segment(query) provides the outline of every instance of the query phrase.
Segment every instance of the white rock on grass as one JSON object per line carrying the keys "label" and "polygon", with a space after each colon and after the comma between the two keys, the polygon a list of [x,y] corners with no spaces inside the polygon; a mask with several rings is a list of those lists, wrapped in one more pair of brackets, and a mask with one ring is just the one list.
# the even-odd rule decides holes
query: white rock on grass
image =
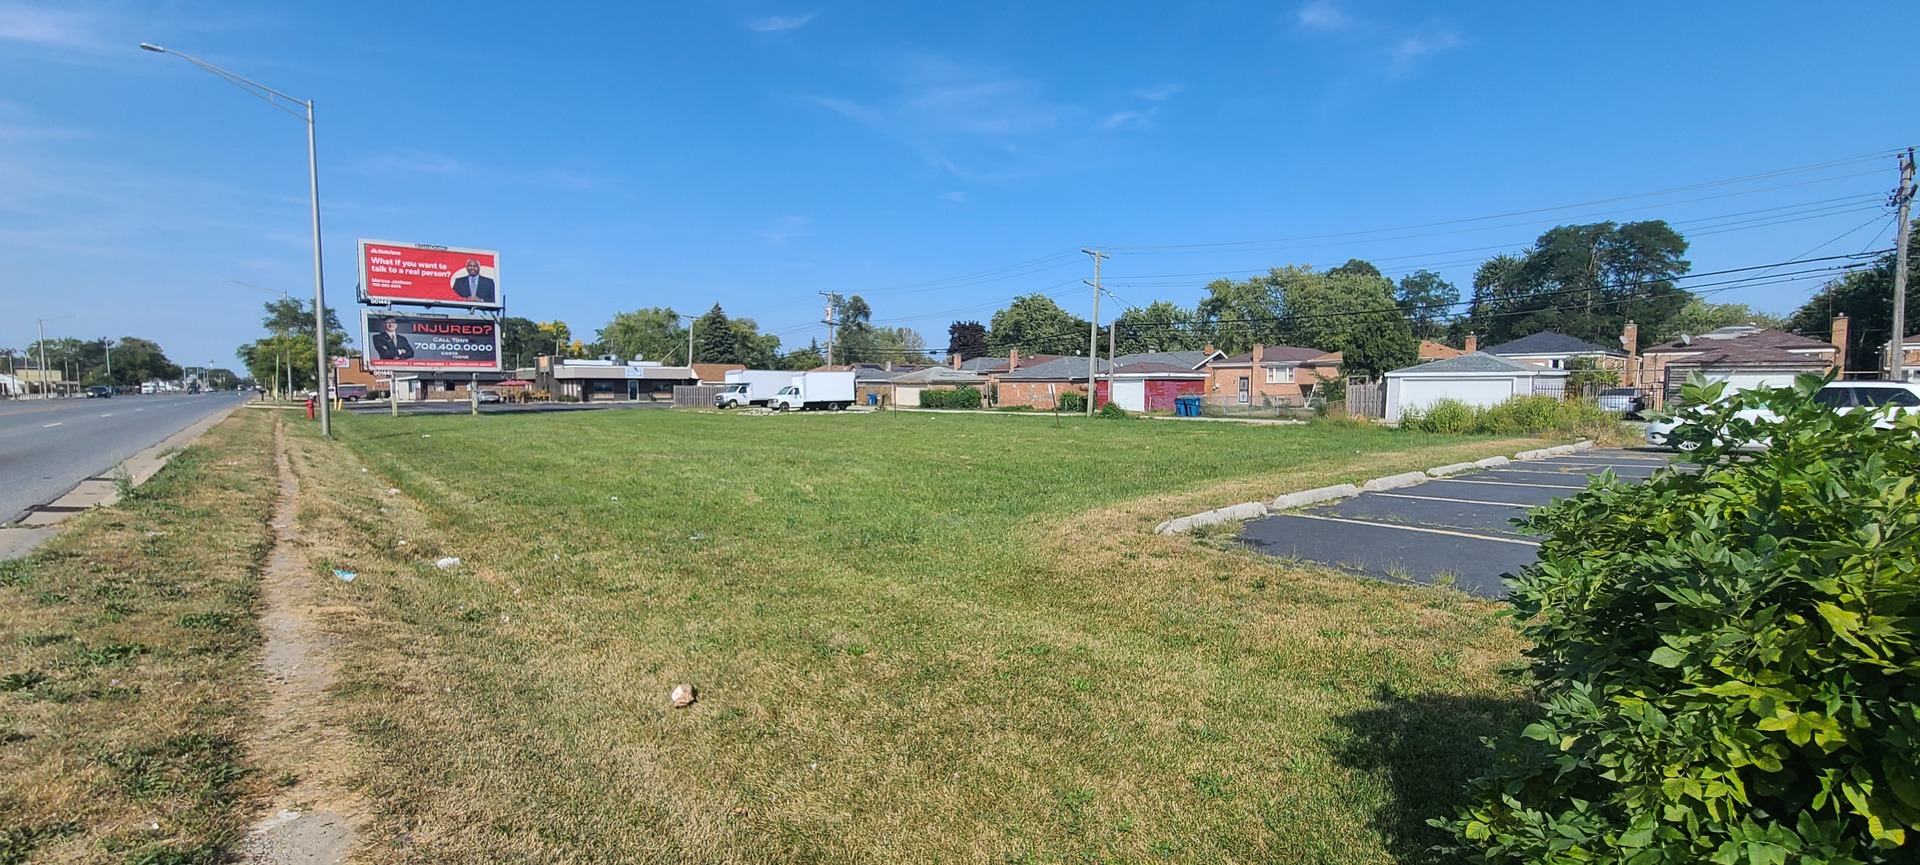
{"label": "white rock on grass", "polygon": [[437,559],[434,563],[436,567],[444,570],[452,568],[459,565],[462,560],[458,557],[448,556]]}
{"label": "white rock on grass", "polygon": [[685,708],[697,701],[697,689],[689,683],[683,683],[675,686],[670,695],[670,702],[673,708]]}

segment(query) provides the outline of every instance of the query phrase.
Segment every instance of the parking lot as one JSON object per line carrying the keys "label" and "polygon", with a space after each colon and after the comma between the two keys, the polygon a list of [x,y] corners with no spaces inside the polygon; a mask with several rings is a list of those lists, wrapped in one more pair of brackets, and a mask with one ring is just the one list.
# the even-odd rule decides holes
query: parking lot
{"label": "parking lot", "polygon": [[1570,456],[1520,462],[1384,492],[1367,492],[1355,497],[1249,521],[1240,538],[1249,548],[1270,555],[1320,563],[1382,580],[1454,587],[1484,597],[1504,597],[1503,575],[1516,573],[1534,560],[1539,542],[1511,523],[1530,509],[1584,490],[1590,477],[1609,469],[1625,480],[1643,480],[1668,463],[1667,455],[1651,451],[1591,450]]}

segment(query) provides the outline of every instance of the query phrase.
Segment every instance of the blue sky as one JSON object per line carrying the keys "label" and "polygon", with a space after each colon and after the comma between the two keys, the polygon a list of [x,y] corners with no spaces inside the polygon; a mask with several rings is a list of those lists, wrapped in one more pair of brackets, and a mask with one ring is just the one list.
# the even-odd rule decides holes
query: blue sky
{"label": "blue sky", "polygon": [[[234,346],[258,335],[260,285],[312,296],[303,124],[180,60],[135,49],[150,40],[317,102],[328,298],[351,307],[357,236],[500,249],[509,314],[566,321],[585,336],[619,310],[661,305],[697,313],[717,302],[796,346],[821,335],[819,291],[863,293],[881,323],[916,327],[938,348],[954,318],[985,319],[1014,296],[1040,290],[1087,315],[1087,245],[1113,249],[1103,275],[1123,304],[1196,300],[1209,278],[1368,257],[1391,274],[1432,267],[1465,287],[1477,262],[1559,223],[1665,217],[1690,237],[1696,272],[1887,246],[1892,222],[1880,201],[1896,180],[1890,150],[1917,142],[1907,52],[1920,9],[1910,2],[1705,4],[1415,3],[1007,3],[684,2],[599,4],[0,1],[0,346],[23,347],[44,315],[50,336],[151,336],[179,362],[232,364]],[[1784,313],[1818,286],[1807,279],[1736,287],[1712,295]]]}

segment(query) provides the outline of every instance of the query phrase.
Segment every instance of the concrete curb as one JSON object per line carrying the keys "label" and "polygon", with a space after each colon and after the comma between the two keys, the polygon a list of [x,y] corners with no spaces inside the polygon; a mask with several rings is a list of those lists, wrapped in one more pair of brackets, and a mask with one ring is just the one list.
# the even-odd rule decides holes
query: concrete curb
{"label": "concrete curb", "polygon": [[1248,520],[1266,516],[1269,512],[1265,502],[1249,502],[1166,521],[1155,528],[1157,534],[1172,534],[1188,532],[1196,528],[1228,522]]}
{"label": "concrete curb", "polygon": [[1537,449],[1516,453],[1513,458],[1516,461],[1526,461],[1544,459],[1552,455],[1548,449]]}
{"label": "concrete curb", "polygon": [[1465,462],[1430,468],[1426,473],[1429,477],[1439,478],[1474,470],[1480,467],[1476,462]]}
{"label": "concrete curb", "polygon": [[1416,471],[1387,476],[1366,481],[1361,487],[1363,492],[1378,492],[1412,486],[1426,482],[1429,478],[1426,473]]}
{"label": "concrete curb", "polygon": [[1268,504],[1269,512],[1287,510],[1327,501],[1356,496],[1361,492],[1358,486],[1351,484],[1340,484],[1300,492],[1285,494],[1277,497]]}
{"label": "concrete curb", "polygon": [[119,496],[119,481],[115,476],[123,473],[130,487],[136,487],[146,482],[166,464],[174,453],[190,444],[207,430],[225,419],[245,404],[241,403],[215,412],[130,457],[103,475],[82,482],[49,504],[54,510],[33,511],[15,526],[0,529],[0,561],[21,557],[56,534],[58,525],[83,510],[117,503]]}
{"label": "concrete curb", "polygon": [[1475,461],[1474,465],[1480,468],[1491,468],[1510,464],[1511,460],[1507,457],[1503,456],[1494,456]]}

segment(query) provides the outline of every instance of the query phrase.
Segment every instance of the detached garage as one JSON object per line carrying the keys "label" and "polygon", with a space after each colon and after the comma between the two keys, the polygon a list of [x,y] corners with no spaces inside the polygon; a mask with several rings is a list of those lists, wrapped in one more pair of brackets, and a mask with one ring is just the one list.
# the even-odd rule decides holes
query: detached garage
{"label": "detached garage", "polygon": [[1148,361],[1123,365],[1115,368],[1110,377],[1112,401],[1125,410],[1136,412],[1174,411],[1176,396],[1197,396],[1205,394],[1208,373],[1181,365]]}
{"label": "detached garage", "polygon": [[1478,352],[1389,372],[1385,375],[1386,385],[1385,421],[1397,424],[1403,411],[1422,410],[1441,400],[1449,399],[1477,407],[1491,407],[1517,396],[1530,396],[1538,392],[1558,395],[1563,392],[1568,372],[1544,367]]}

